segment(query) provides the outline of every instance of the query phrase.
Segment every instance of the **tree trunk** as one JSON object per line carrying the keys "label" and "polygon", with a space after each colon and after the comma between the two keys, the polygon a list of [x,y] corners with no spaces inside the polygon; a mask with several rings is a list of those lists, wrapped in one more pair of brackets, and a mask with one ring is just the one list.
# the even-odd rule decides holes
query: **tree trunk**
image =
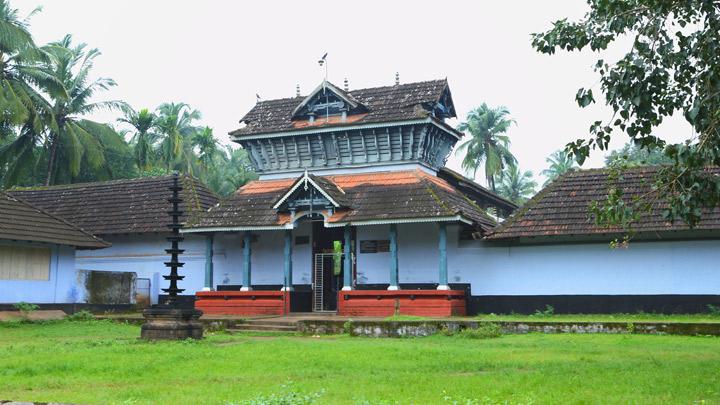
{"label": "tree trunk", "polygon": [[45,185],[47,186],[51,185],[52,180],[52,176],[54,165],[56,158],[59,137],[57,135],[53,137],[51,145],[50,154],[48,160],[48,164],[46,180]]}

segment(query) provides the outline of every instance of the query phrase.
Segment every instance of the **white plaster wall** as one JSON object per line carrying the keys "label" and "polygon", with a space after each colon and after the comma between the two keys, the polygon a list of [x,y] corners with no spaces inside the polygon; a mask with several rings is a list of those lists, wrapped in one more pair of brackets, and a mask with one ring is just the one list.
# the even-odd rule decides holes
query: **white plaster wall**
{"label": "white plaster wall", "polygon": [[[253,231],[257,239],[251,246],[251,261],[252,285],[282,285],[284,281],[284,231]],[[214,286],[223,284],[236,285],[243,285],[243,269],[242,234],[218,234],[215,238],[214,271]],[[293,245],[293,284],[311,284],[311,256],[312,246],[311,242],[305,245]],[[292,231],[294,244],[296,236],[311,236],[312,230],[311,224],[306,222],[299,222],[297,228]]]}
{"label": "white plaster wall", "polygon": [[[53,245],[51,249],[49,280],[0,280],[0,303],[15,303],[19,302],[40,303],[71,303],[78,302],[81,298],[76,287],[75,264],[75,249],[71,247]],[[49,245],[26,243],[20,243],[0,242],[6,245],[31,246],[48,247]]]}
{"label": "white plaster wall", "polygon": [[[135,272],[138,278],[145,278],[150,279],[151,287],[151,301],[156,304],[162,288],[167,288],[170,283],[161,277],[170,271],[163,263],[169,260],[169,255],[164,251],[171,246],[165,239],[166,235],[160,234],[149,234],[145,235],[132,235],[108,236],[103,238],[113,244],[110,248],[88,251],[78,251],[76,265],[77,270],[113,271],[122,272]],[[185,235],[185,241],[181,243],[181,248],[185,250],[179,259],[186,264],[179,270],[179,274],[186,277],[179,282],[179,287],[185,289],[184,294],[193,294],[203,288],[204,284],[205,252],[205,236]],[[221,268],[226,267],[225,252],[216,245],[216,266]]]}
{"label": "white plaster wall", "polygon": [[631,294],[640,295],[663,294],[720,294],[720,269],[717,265],[720,254],[720,241],[716,240],[631,242],[628,249],[611,249],[608,243],[599,243],[496,247],[480,242],[471,243],[471,247],[457,248],[457,226],[448,235],[448,242],[454,241],[452,249],[448,249],[449,282],[471,282],[473,295],[616,295]]}
{"label": "white plaster wall", "polygon": [[[438,283],[439,277],[438,225],[433,223],[418,223],[416,224],[398,224],[398,255],[399,283]],[[358,241],[357,258],[358,284],[389,283],[389,268],[390,256],[389,252],[371,253],[360,253],[359,247],[362,240],[389,240],[389,225],[370,225],[366,226],[357,226],[356,237]]]}

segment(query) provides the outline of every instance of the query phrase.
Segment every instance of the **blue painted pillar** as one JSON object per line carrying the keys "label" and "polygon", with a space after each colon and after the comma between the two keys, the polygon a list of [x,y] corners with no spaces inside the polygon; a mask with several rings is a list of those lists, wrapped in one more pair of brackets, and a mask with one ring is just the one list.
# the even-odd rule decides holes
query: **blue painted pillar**
{"label": "blue painted pillar", "polygon": [[284,236],[284,284],[283,291],[291,291],[293,283],[292,282],[292,230],[286,230]]}
{"label": "blue painted pillar", "polygon": [[213,291],[213,250],[214,234],[209,234],[206,238],[205,264],[205,275],[204,286],[203,291]]}
{"label": "blue painted pillar", "polygon": [[439,228],[439,242],[438,246],[439,250],[439,284],[437,288],[439,290],[449,290],[448,280],[447,263],[447,231],[445,222],[441,222],[438,224]]}
{"label": "blue painted pillar", "polygon": [[353,272],[351,249],[351,229],[349,224],[344,227],[344,254],[343,277],[343,291],[352,290],[352,270]]}
{"label": "blue painted pillar", "polygon": [[387,290],[399,290],[398,275],[398,257],[397,234],[397,224],[390,224],[389,240],[390,260],[390,284]]}
{"label": "blue painted pillar", "polygon": [[252,236],[250,231],[246,231],[243,236],[243,286],[240,291],[248,291],[252,290],[251,267],[251,248]]}

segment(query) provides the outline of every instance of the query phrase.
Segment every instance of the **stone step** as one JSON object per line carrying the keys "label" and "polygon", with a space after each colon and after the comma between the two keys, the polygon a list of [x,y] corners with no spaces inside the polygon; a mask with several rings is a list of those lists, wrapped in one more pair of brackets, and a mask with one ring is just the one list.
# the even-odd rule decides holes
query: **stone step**
{"label": "stone step", "polygon": [[240,324],[242,325],[246,325],[269,326],[275,326],[288,327],[297,328],[297,323],[291,322],[279,322],[255,320],[249,320],[242,323]]}
{"label": "stone step", "polygon": [[238,324],[233,328],[227,330],[232,331],[232,330],[243,331],[268,331],[289,332],[293,332],[297,331],[297,326],[277,325],[267,325],[245,324]]}

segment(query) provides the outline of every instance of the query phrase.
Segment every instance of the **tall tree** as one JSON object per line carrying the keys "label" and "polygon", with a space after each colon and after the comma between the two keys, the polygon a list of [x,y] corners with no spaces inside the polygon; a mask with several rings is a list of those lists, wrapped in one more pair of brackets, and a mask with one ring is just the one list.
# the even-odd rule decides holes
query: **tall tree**
{"label": "tall tree", "polygon": [[209,170],[212,166],[213,161],[215,157],[219,152],[219,145],[218,140],[214,137],[213,130],[209,127],[205,126],[195,133],[192,139],[193,146],[197,149],[198,159],[205,171]]}
{"label": "tall tree", "polygon": [[576,163],[572,156],[563,150],[557,150],[550,155],[545,161],[549,164],[548,168],[543,170],[542,173],[547,179],[543,185],[543,187],[569,171],[573,170],[576,166]]}
{"label": "tall tree", "polygon": [[605,164],[608,166],[622,164],[629,167],[655,165],[668,165],[673,163],[672,159],[665,155],[662,150],[642,148],[631,143],[627,143],[621,149],[612,151],[605,157]]}
{"label": "tall tree", "polygon": [[49,44],[50,65],[45,69],[63,86],[67,97],[51,97],[46,101],[52,113],[45,117],[45,125],[47,129],[46,146],[48,155],[47,166],[46,185],[53,184],[59,173],[70,180],[79,174],[83,164],[87,164],[89,169],[95,171],[108,171],[106,151],[116,146],[110,132],[118,136],[111,127],[81,117],[103,109],[122,109],[126,107],[125,103],[118,101],[108,101],[92,102],[92,98],[98,92],[115,86],[115,82],[108,78],[89,79],[94,60],[101,53],[95,48],[89,50],[84,42],[73,46],[71,35],[67,35],[61,41]]}
{"label": "tall tree", "polygon": [[467,172],[472,172],[474,178],[479,167],[484,163],[484,170],[487,183],[490,189],[495,191],[496,178],[501,178],[504,168],[517,164],[516,159],[509,150],[510,141],[506,133],[510,127],[515,121],[509,118],[509,111],[503,106],[493,108],[484,103],[468,113],[466,121],[460,124],[457,129],[463,132],[470,132],[470,138],[459,146],[456,153],[465,153],[462,163],[462,168]]}
{"label": "tall tree", "polygon": [[160,145],[161,151],[160,156],[163,164],[170,170],[179,170],[192,175],[197,164],[197,160],[193,152],[192,138],[198,129],[193,123],[201,118],[200,112],[190,108],[190,106],[184,103],[165,103],[158,107],[156,126],[162,137]]}
{"label": "tall tree", "polygon": [[526,171],[522,172],[517,166],[511,165],[507,169],[502,178],[497,191],[499,195],[519,205],[523,204],[536,193],[537,182],[533,179],[533,175],[531,171]]}
{"label": "tall tree", "polygon": [[155,125],[156,115],[147,109],[143,109],[136,111],[131,108],[127,108],[124,112],[124,117],[118,119],[118,121],[126,123],[133,127],[134,133],[131,138],[131,142],[134,148],[135,163],[140,171],[151,169],[152,150],[154,144],[157,140],[157,135],[151,132]]}
{"label": "tall tree", "polygon": [[[40,115],[50,115],[49,107],[39,92],[44,92],[54,97],[67,97],[63,87],[53,75],[47,73],[43,68],[43,64],[47,63],[49,59],[45,49],[37,47],[28,29],[28,18],[20,20],[17,9],[12,9],[7,1],[0,0],[0,138],[7,140],[0,148],[0,165],[5,166],[3,185],[8,186],[17,182],[20,177],[27,178],[30,171],[34,170],[36,159],[35,147],[42,141],[44,126]],[[40,10],[35,9],[30,16]],[[7,142],[11,137],[13,142]]]}
{"label": "tall tree", "polygon": [[[630,38],[633,46],[617,61],[596,60],[595,69],[600,76],[600,89],[604,94],[605,103],[615,112],[608,120],[596,120],[590,127],[590,138],[569,143],[567,148],[582,162],[593,149],[606,150],[613,134],[624,132],[640,148],[665,149],[665,153],[674,163],[660,170],[656,183],[657,194],[670,204],[665,214],[668,219],[681,218],[691,226],[697,224],[704,208],[715,208],[720,202],[718,178],[705,170],[708,165],[720,166],[720,57],[720,7],[717,0],[635,0],[621,1],[587,0],[591,11],[575,23],[564,19],[554,22],[552,28],[545,32],[533,34],[533,46],[541,53],[552,54],[557,50],[578,51],[588,48],[599,53],[621,38]],[[677,144],[668,144],[656,136],[655,130],[665,118],[680,112],[697,135]],[[583,108],[595,102],[594,90],[581,88],[576,95],[577,103]],[[622,198],[608,198],[616,203],[616,210],[633,214]]]}

